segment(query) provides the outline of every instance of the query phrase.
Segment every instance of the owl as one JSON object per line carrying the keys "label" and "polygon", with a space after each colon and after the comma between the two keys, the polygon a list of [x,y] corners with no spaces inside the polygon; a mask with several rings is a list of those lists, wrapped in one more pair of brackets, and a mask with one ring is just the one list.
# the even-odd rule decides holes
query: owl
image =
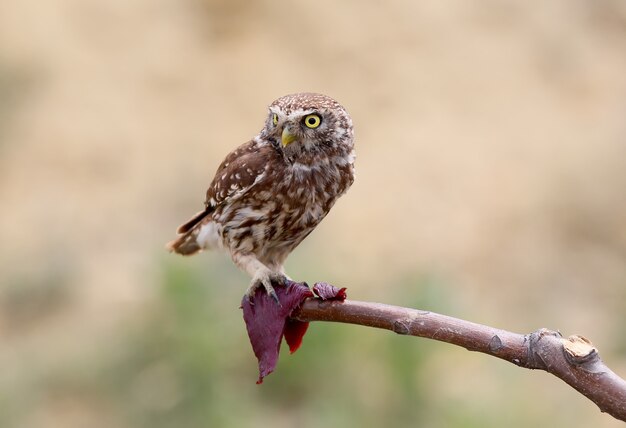
{"label": "owl", "polygon": [[265,125],[259,134],[227,155],[219,167],[207,191],[204,209],[178,228],[178,237],[166,245],[170,251],[184,255],[191,255],[205,249],[220,249],[229,253],[234,263],[253,278],[245,294],[250,298],[260,286],[276,301],[273,285],[283,285],[287,279],[283,265],[287,257],[322,220],[340,196],[344,194],[353,183],[355,158],[352,120],[346,110],[335,100],[325,95],[313,93],[297,93],[280,97],[270,105]]}

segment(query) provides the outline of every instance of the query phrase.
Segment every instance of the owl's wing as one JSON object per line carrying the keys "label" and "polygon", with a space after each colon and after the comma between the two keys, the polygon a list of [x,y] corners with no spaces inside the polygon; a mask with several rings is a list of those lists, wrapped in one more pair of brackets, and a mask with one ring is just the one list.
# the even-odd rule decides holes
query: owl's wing
{"label": "owl's wing", "polygon": [[183,234],[189,232],[193,227],[199,223],[208,215],[213,211],[213,207],[206,207],[205,210],[201,211],[197,213],[190,219],[184,223],[180,225],[177,229],[177,234]]}
{"label": "owl's wing", "polygon": [[207,191],[205,204],[207,209],[214,208],[244,194],[264,177],[271,160],[274,150],[271,146],[257,142],[253,140],[239,147],[229,154],[218,168],[215,176]]}
{"label": "owl's wing", "polygon": [[268,146],[259,144],[253,140],[242,145],[227,155],[218,168],[215,176],[206,193],[205,209],[197,213],[186,222],[178,227],[177,233],[183,234],[188,232],[214,211],[217,206],[243,194],[263,177],[268,163],[268,156],[273,149]]}

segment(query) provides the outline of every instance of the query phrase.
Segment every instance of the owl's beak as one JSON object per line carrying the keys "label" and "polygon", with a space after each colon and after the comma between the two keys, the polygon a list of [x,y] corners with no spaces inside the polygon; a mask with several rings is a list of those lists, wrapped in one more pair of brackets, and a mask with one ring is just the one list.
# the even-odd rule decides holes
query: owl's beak
{"label": "owl's beak", "polygon": [[281,141],[283,147],[285,147],[292,143],[292,142],[296,140],[296,135],[295,135],[290,131],[289,127],[285,127],[282,132]]}

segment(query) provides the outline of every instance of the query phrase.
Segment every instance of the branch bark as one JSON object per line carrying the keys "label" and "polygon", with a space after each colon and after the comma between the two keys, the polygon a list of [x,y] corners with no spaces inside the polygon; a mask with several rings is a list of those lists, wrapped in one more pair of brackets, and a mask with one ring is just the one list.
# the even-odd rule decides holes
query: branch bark
{"label": "branch bark", "polygon": [[626,381],[618,376],[603,363],[596,348],[584,337],[576,335],[564,339],[559,332],[542,329],[532,333],[523,335],[431,312],[382,304],[347,300],[343,301],[323,301],[319,299],[307,299],[300,309],[291,316],[302,321],[326,321],[348,323],[390,330],[398,334],[415,336],[432,339],[460,346],[472,351],[478,351],[510,362],[520,367],[543,370],[555,375],[592,401],[604,412],[626,422]]}

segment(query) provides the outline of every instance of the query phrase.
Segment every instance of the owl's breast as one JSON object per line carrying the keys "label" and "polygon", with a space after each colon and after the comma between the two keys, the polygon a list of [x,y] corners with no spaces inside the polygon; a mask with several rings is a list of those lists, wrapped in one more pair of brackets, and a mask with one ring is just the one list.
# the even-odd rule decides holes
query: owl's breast
{"label": "owl's breast", "polygon": [[298,220],[296,224],[303,227],[315,227],[325,216],[339,197],[347,191],[353,180],[353,169],[351,165],[340,166],[328,163],[323,163],[313,166],[295,163],[289,168],[284,181],[284,189],[276,193],[284,195],[284,200],[291,215]]}

